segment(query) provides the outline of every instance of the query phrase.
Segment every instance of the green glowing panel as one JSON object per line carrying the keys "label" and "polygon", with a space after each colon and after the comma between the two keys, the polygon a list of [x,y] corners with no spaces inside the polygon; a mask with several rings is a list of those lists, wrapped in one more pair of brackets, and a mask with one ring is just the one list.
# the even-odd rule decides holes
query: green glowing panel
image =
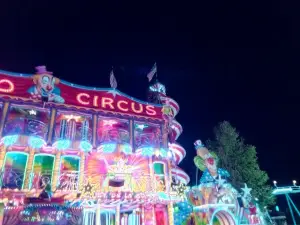
{"label": "green glowing panel", "polygon": [[61,171],[79,171],[79,164],[80,162],[78,157],[66,156],[67,157],[63,157],[61,163]]}
{"label": "green glowing panel", "polygon": [[160,163],[154,163],[154,173],[158,175],[164,175],[164,164]]}
{"label": "green glowing panel", "polygon": [[52,174],[53,167],[54,163],[54,157],[49,155],[36,155],[34,159],[34,164],[33,168],[34,172],[36,172]]}
{"label": "green glowing panel", "polygon": [[213,221],[213,225],[220,225],[221,224],[218,218],[214,217]]}
{"label": "green glowing panel", "polygon": [[6,154],[4,167],[3,182],[3,186],[7,188],[16,188],[21,189],[23,185],[25,171],[26,169],[28,156],[26,154],[18,152],[9,152]]}
{"label": "green glowing panel", "polygon": [[25,169],[27,161],[27,155],[22,153],[16,152],[9,152],[6,154],[5,169],[5,170],[10,169],[15,170],[13,171],[23,172]]}

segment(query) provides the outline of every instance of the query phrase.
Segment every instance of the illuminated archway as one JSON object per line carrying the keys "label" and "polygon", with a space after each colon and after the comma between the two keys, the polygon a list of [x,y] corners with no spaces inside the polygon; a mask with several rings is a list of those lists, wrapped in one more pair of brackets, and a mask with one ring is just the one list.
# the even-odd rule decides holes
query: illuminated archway
{"label": "illuminated archway", "polygon": [[68,155],[61,157],[60,171],[59,184],[59,189],[64,190],[78,190],[79,184],[80,161],[80,157],[76,156]]}
{"label": "illuminated archway", "polygon": [[11,189],[16,189],[14,188],[22,189],[24,184],[25,175],[26,167],[27,169],[28,154],[23,152],[8,152],[5,157],[3,169],[2,180],[2,187],[10,188]]}
{"label": "illuminated archway", "polygon": [[32,168],[32,172],[31,187],[35,189],[39,189],[43,187],[46,183],[52,182],[54,162],[55,160],[54,156],[49,154],[36,154],[34,157],[33,167]]}
{"label": "illuminated archway", "polygon": [[231,211],[221,208],[223,209],[218,209],[214,211],[211,217],[210,222],[209,224],[212,225],[214,224],[214,219],[216,218],[218,221],[220,225],[237,225],[237,222],[235,217]]}

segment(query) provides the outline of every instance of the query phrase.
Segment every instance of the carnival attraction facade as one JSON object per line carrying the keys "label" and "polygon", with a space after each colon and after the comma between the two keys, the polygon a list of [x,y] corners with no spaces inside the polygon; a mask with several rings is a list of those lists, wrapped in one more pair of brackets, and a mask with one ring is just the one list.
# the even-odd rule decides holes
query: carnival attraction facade
{"label": "carnival attraction facade", "polygon": [[185,150],[176,141],[182,131],[181,125],[174,119],[180,109],[176,101],[166,96],[165,87],[157,82],[150,87],[151,96],[158,96],[160,104],[139,101],[114,89],[101,89],[80,86],[58,79],[43,66],[39,66],[35,74],[22,74],[0,71],[0,133],[1,141],[0,162],[1,174],[0,179],[1,197],[0,224],[19,225],[42,224],[127,225],[166,225],[174,223],[173,212],[173,205],[183,200],[184,189],[190,178],[178,165],[185,156]]}
{"label": "carnival attraction facade", "polygon": [[240,190],[238,190],[230,184],[230,174],[227,170],[218,167],[218,163],[219,159],[216,153],[208,150],[200,140],[194,142],[196,150],[196,155],[194,159],[194,163],[199,170],[203,172],[198,185],[195,186],[186,191],[186,198],[184,201],[174,204],[174,225],[208,225],[264,225],[268,221],[272,223],[268,217],[267,211],[263,212],[259,206],[258,199],[251,195],[251,191],[252,189],[246,185]]}

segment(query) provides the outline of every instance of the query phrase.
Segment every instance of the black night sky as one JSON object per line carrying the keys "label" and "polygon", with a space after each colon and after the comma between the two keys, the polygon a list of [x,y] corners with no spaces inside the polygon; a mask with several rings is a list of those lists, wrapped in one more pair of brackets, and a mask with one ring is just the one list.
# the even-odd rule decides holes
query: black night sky
{"label": "black night sky", "polygon": [[223,120],[228,120],[238,129],[247,142],[256,146],[261,167],[269,173],[271,180],[275,179],[281,184],[291,184],[293,179],[300,179],[298,164],[299,159],[300,95],[300,65],[300,21],[299,6],[289,1],[172,1],[106,1],[56,1],[15,1],[0,2],[0,69],[25,73],[33,73],[35,66],[44,64],[59,78],[82,85],[102,87],[109,87],[109,71],[114,66],[119,90],[145,101],[148,84],[146,74],[156,60],[158,67],[158,76],[160,81],[166,85],[168,94],[182,106],[177,118],[185,130],[178,141],[186,148],[187,156],[181,165],[189,174],[194,183],[195,177],[195,169],[192,162],[195,152],[193,145],[194,140],[198,138],[205,140],[213,137],[213,127]]}

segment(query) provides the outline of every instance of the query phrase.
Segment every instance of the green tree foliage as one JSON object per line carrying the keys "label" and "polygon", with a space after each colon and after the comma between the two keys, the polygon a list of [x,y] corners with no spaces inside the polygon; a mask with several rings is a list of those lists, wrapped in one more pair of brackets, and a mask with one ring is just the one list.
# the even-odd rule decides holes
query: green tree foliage
{"label": "green tree foliage", "polygon": [[247,183],[248,187],[252,188],[252,196],[259,199],[260,206],[274,205],[274,199],[271,193],[272,189],[270,185],[267,184],[269,178],[266,172],[261,170],[259,166],[258,161],[257,154],[255,146],[250,145],[246,144],[234,127],[232,127],[230,123],[226,121],[224,121],[217,126],[214,131],[215,135],[215,139],[212,141],[208,141],[207,145],[210,150],[216,152],[219,158],[219,167],[228,170],[231,176],[231,182],[233,186],[239,190],[244,186],[244,183]]}

